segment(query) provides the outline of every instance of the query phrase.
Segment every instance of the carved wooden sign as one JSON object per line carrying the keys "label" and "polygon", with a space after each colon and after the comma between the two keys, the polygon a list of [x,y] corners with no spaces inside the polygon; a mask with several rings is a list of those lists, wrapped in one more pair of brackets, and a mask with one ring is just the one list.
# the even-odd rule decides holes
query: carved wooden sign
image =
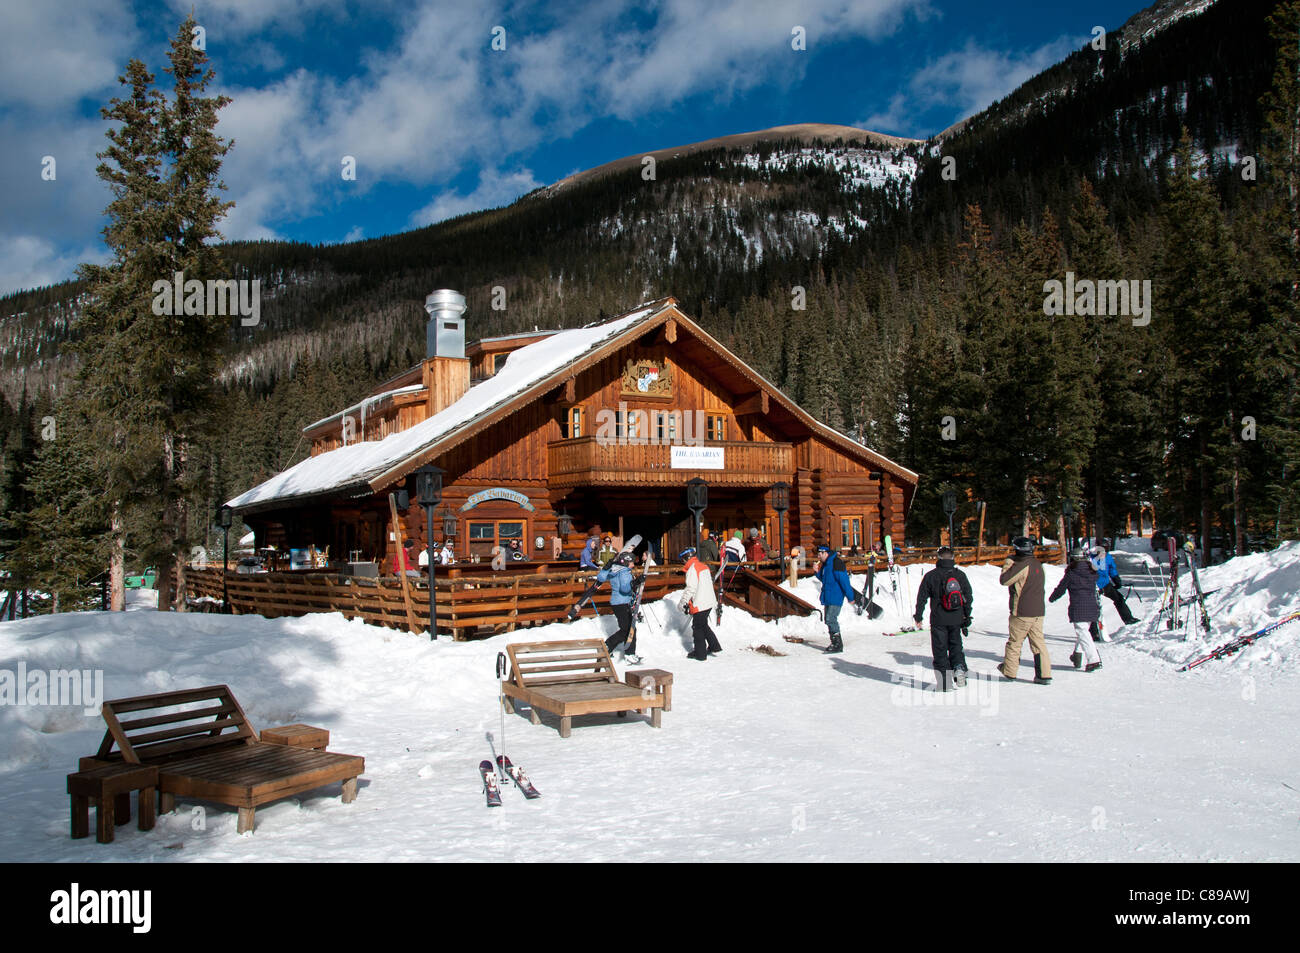
{"label": "carved wooden sign", "polygon": [[670,368],[665,360],[637,359],[629,359],[623,373],[621,384],[621,394],[625,396],[668,398],[673,397],[673,382]]}

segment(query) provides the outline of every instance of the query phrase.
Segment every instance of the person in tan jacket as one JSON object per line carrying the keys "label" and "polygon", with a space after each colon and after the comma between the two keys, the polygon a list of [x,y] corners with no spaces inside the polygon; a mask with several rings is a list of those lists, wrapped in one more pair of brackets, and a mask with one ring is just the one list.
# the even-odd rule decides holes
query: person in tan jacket
{"label": "person in tan jacket", "polygon": [[1035,684],[1051,684],[1051,664],[1043,632],[1043,622],[1046,608],[1044,573],[1043,567],[1033,555],[1033,542],[1025,537],[1018,537],[1012,540],[1014,555],[1003,564],[999,582],[1009,588],[1009,637],[999,671],[1005,680],[1015,680],[1024,641],[1028,639],[1035,658]]}

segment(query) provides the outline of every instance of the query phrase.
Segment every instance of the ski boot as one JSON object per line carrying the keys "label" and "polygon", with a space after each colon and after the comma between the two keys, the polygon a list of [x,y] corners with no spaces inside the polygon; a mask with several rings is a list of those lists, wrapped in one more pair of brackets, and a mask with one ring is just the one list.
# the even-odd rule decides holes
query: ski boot
{"label": "ski boot", "polygon": [[1088,672],[1093,672],[1102,668],[1102,663],[1100,659],[1097,662],[1087,665],[1085,671]]}
{"label": "ski boot", "polygon": [[843,644],[840,635],[832,635],[830,643],[823,651],[824,654],[838,654],[843,652]]}
{"label": "ski boot", "polygon": [[1083,666],[1082,655],[1077,651],[1072,653],[1069,657],[1070,660],[1076,670],[1081,669]]}
{"label": "ski boot", "polygon": [[964,687],[967,683],[967,669],[961,668],[953,671],[954,686],[959,689]]}

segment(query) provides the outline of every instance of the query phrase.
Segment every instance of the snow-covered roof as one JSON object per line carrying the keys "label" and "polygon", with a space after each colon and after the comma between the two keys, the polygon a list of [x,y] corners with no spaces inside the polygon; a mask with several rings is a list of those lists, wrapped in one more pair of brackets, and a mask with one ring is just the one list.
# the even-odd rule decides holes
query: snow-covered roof
{"label": "snow-covered roof", "polygon": [[655,302],[596,326],[556,332],[545,339],[511,352],[497,374],[470,388],[462,398],[439,413],[406,430],[392,434],[382,440],[353,444],[310,457],[229,501],[231,508],[244,509],[282,500],[336,493],[369,494],[371,481],[427,451],[565,369],[586,355],[667,307],[667,302]]}
{"label": "snow-covered roof", "polygon": [[403,394],[419,392],[423,389],[423,384],[414,384],[393,389],[369,396],[356,404],[330,416],[321,419],[303,428],[304,432],[309,431],[325,424],[335,422],[346,416],[363,413],[365,409],[372,406],[381,401]]}

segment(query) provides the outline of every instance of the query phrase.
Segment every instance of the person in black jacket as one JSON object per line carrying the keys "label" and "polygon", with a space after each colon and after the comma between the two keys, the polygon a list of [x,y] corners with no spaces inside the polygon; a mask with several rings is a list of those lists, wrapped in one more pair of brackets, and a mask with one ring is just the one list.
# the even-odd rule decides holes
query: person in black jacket
{"label": "person in black jacket", "polygon": [[937,685],[940,691],[949,691],[966,685],[967,669],[962,644],[962,637],[970,627],[973,598],[968,577],[955,564],[953,549],[946,546],[938,550],[937,566],[923,577],[918,590],[914,619],[919,627],[922,621],[927,600],[930,604],[932,653]]}
{"label": "person in black jacket", "polygon": [[1081,548],[1075,548],[1070,555],[1070,564],[1061,581],[1050,596],[1049,601],[1054,602],[1068,591],[1069,597],[1068,619],[1073,625],[1076,636],[1075,650],[1069,657],[1077,670],[1087,662],[1086,671],[1092,672],[1102,667],[1101,659],[1092,637],[1091,627],[1099,621],[1101,611],[1098,593],[1098,573]]}

